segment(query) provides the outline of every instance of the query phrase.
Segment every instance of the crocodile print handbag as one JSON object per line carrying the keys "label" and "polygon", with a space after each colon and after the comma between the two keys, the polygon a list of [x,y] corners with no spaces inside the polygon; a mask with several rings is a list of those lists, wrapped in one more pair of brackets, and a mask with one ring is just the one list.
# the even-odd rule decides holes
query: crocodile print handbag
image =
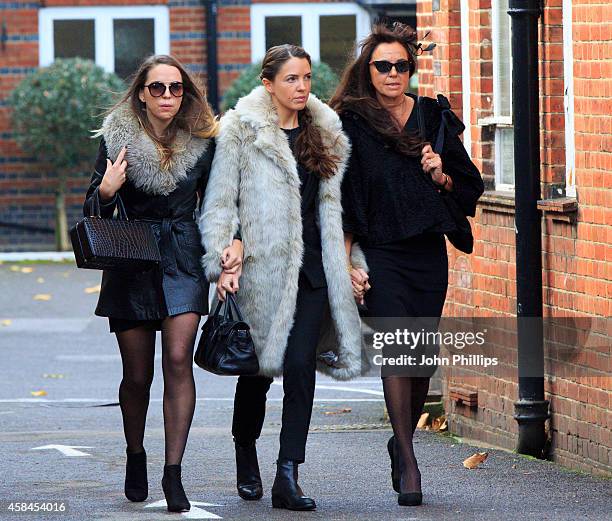
{"label": "crocodile print handbag", "polygon": [[128,219],[124,204],[117,193],[118,218],[101,218],[99,197],[96,192],[93,203],[93,216],[82,219],[69,231],[77,265],[80,268],[130,272],[144,272],[159,266],[161,258],[158,246],[151,227],[148,223]]}

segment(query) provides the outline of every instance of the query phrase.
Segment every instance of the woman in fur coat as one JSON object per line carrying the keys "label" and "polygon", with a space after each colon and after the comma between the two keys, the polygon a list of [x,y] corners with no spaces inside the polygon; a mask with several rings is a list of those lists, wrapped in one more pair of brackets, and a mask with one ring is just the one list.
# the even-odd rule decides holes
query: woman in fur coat
{"label": "woman in fur coat", "polygon": [[144,61],[122,100],[107,116],[98,134],[102,136],[95,168],[84,206],[85,216],[93,215],[98,207],[103,217],[111,218],[120,196],[129,218],[150,222],[162,257],[162,268],[142,273],[104,272],[96,315],[109,317],[110,329],[116,335],[123,363],[123,378],[118,391],[127,446],[125,494],[130,501],[144,501],[148,494],[146,459],[143,441],[150,386],[153,378],[156,330],[162,331],[162,362],[164,381],[165,463],[162,484],[169,511],[189,511],[190,505],[181,483],[181,462],[195,406],[195,389],[192,371],[194,342],[201,314],[207,314],[208,285],[200,263],[202,252],[200,237],[194,214],[198,198],[205,189],[214,151],[213,137],[219,127],[203,93],[180,63],[171,56],[152,56]]}
{"label": "woman in fur coat", "polygon": [[[316,501],[305,496],[297,483],[299,464],[304,462],[306,440],[312,411],[316,368],[339,379],[348,379],[358,375],[361,369],[361,331],[344,245],[341,212],[341,181],[349,154],[349,143],[334,112],[310,93],[311,63],[309,55],[299,46],[281,45],[270,49],[264,58],[261,75],[263,85],[256,88],[223,117],[200,225],[205,252],[203,264],[209,280],[217,283],[218,298],[224,299],[227,291],[233,292],[251,330],[259,360],[261,374],[254,377],[240,377],[237,384],[232,432],[235,440],[238,492],[244,500],[260,499],[263,493],[255,445],[264,421],[266,395],[274,376],[283,376],[284,398],[277,471],[272,490],[273,507],[297,510],[314,510]],[[244,248],[243,263],[221,265],[223,253],[237,234],[241,236]]]}

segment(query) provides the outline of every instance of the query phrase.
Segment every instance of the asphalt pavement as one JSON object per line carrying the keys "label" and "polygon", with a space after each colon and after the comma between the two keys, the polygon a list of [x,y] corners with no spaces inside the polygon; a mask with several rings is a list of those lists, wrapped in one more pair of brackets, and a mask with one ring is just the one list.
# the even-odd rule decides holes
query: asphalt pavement
{"label": "asphalt pavement", "polygon": [[[106,320],[93,316],[100,276],[96,271],[78,270],[71,263],[3,263],[0,268],[0,520],[167,520],[171,519],[286,520],[290,519],[335,520],[531,520],[612,520],[612,481],[570,471],[557,465],[498,450],[474,447],[454,437],[421,431],[416,435],[416,451],[423,477],[424,505],[414,508],[398,506],[391,485],[386,442],[392,431],[384,419],[381,381],[373,374],[348,383],[318,377],[306,463],[300,466],[300,485],[318,502],[317,512],[295,513],[271,508],[270,491],[275,469],[282,400],[282,383],[277,380],[270,390],[265,427],[258,446],[265,494],[260,502],[242,502],[235,490],[235,471],[230,430],[235,379],[210,375],[196,368],[197,408],[183,464],[184,485],[194,508],[187,514],[170,514],[165,510],[160,482],[163,465],[163,434],[161,365],[158,355],[145,441],[149,463],[150,492],[148,501],[138,504],[127,502],[122,491],[125,451],[117,393],[122,367],[113,336],[109,334]],[[463,468],[463,460],[478,451],[489,451],[489,459],[474,471]],[[65,511],[16,513],[17,504],[35,508],[36,503]]]}

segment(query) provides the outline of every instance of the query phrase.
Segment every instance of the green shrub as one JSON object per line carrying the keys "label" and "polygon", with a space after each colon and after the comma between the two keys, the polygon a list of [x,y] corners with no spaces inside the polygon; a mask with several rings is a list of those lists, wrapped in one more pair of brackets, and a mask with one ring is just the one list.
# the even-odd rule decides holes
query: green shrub
{"label": "green shrub", "polygon": [[57,173],[58,182],[56,193],[57,222],[56,233],[58,249],[67,249],[67,240],[64,196],[66,189],[66,179],[71,175],[83,171],[85,164],[91,165],[97,151],[98,141],[91,139],[91,130],[101,127],[104,111],[114,102],[114,94],[124,89],[123,82],[114,74],[106,72],[89,60],[75,59],[57,59],[51,66],[40,69],[25,78],[10,95],[9,102],[13,109],[12,124],[16,140],[24,151],[46,164]]}
{"label": "green shrub", "polygon": [[[261,81],[259,77],[261,70],[261,62],[257,62],[248,67],[232,84],[223,97],[222,109],[226,111],[234,107],[238,100],[252,91],[256,86],[261,85]],[[338,80],[337,76],[327,64],[321,62],[312,64],[312,93],[322,100],[325,101],[329,100],[337,86]]]}

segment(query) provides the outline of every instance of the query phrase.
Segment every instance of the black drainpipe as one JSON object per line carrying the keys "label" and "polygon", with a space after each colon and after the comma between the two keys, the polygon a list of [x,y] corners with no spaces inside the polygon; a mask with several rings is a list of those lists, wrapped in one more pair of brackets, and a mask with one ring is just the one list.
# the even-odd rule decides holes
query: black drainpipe
{"label": "black drainpipe", "polygon": [[538,20],[541,14],[541,7],[538,0],[509,0],[509,14],[512,20],[512,46],[513,72],[512,77],[514,141],[517,302],[519,400],[515,404],[515,415],[519,428],[517,452],[541,458],[546,444],[545,423],[549,416],[549,402],[544,399],[544,358],[542,312],[542,264],[541,215],[536,204],[540,196],[539,86],[538,63]]}
{"label": "black drainpipe", "polygon": [[206,30],[207,52],[207,98],[215,113],[219,112],[218,75],[217,44],[217,4],[216,0],[202,0],[206,10]]}

